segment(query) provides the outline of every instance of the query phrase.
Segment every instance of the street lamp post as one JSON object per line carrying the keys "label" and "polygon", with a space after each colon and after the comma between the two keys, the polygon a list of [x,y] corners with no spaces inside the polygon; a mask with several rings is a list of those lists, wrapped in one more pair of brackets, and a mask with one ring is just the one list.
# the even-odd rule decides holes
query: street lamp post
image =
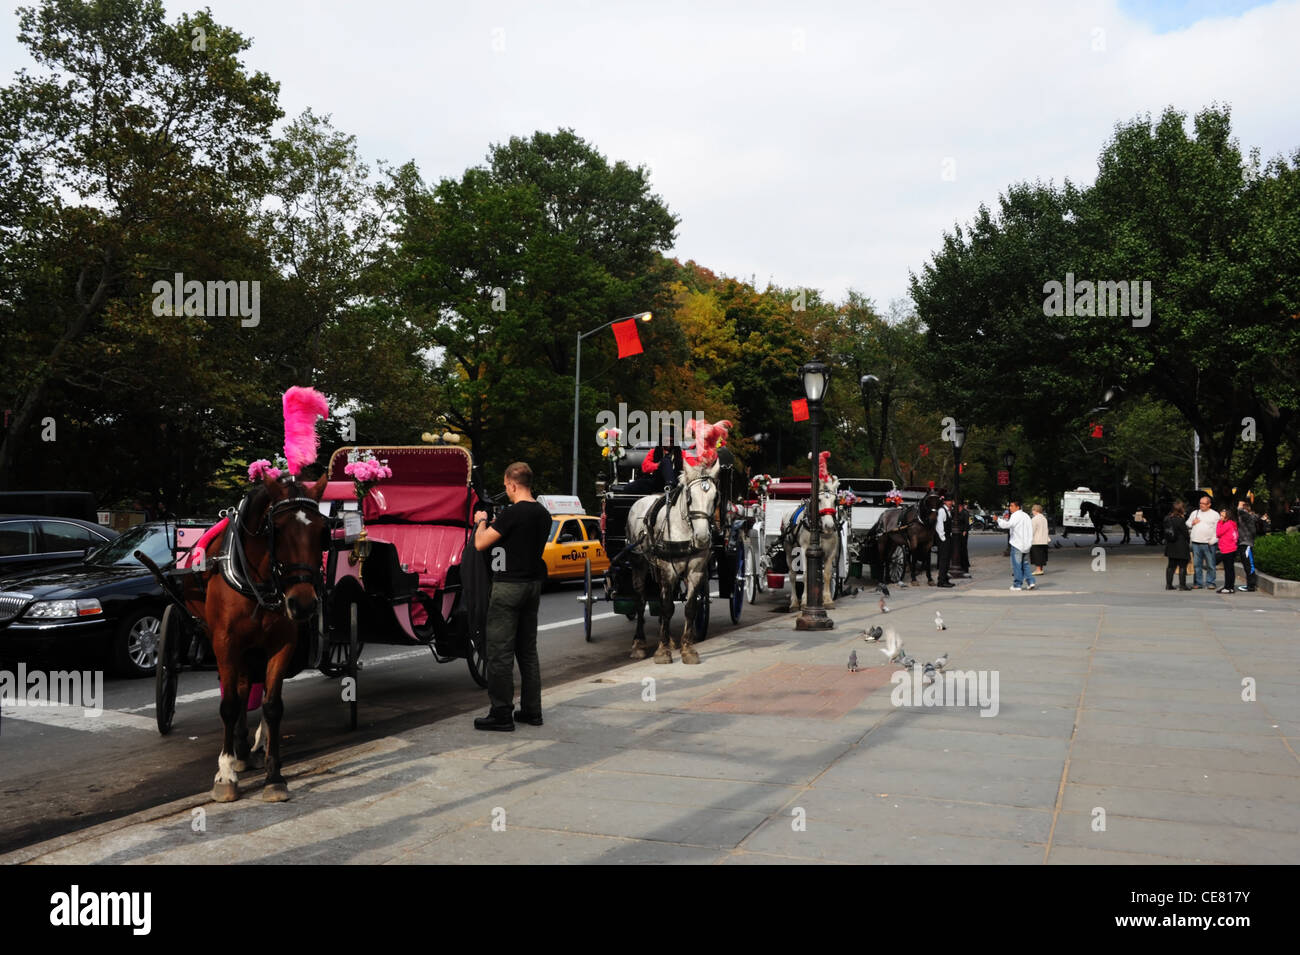
{"label": "street lamp post", "polygon": [[822,363],[815,361],[804,365],[800,371],[808,404],[812,439],[811,496],[808,507],[812,520],[809,546],[805,555],[805,599],[803,608],[795,626],[795,630],[824,630],[833,628],[834,622],[827,614],[823,605],[822,552],[820,541],[820,516],[817,512],[819,507],[820,481],[820,458],[819,437],[823,403],[830,376],[829,369]]}
{"label": "street lamp post", "polygon": [[[954,482],[952,494],[955,507],[960,508],[962,504],[960,490],[961,462],[961,454],[966,438],[966,429],[958,424],[953,431],[954,461]],[[956,558],[955,562],[963,574],[970,569],[962,558],[962,548],[958,546],[953,548],[953,554]],[[955,528],[955,524],[950,522],[948,529],[948,534],[953,535]],[[954,544],[960,543],[954,536]]]}
{"label": "street lamp post", "polygon": [[578,333],[576,341],[575,384],[574,398],[572,475],[571,494],[576,497],[578,493],[578,454],[581,346],[582,340],[618,322],[634,319],[649,323],[653,314],[647,310],[636,314],[614,319],[596,328],[584,333]]}

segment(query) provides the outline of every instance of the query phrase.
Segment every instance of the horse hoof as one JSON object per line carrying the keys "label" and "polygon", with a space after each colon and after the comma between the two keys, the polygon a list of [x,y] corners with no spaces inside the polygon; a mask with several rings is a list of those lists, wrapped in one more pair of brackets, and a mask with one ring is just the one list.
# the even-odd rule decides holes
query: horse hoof
{"label": "horse hoof", "polygon": [[681,658],[681,662],[684,664],[699,664],[701,660],[697,652],[691,651],[683,651]]}
{"label": "horse hoof", "polygon": [[278,783],[269,783],[265,785],[262,794],[263,801],[272,802],[282,802],[287,801],[291,798],[286,784],[282,782]]}
{"label": "horse hoof", "polygon": [[647,651],[641,648],[634,648],[630,654],[630,659],[635,660],[641,660],[647,657]]}
{"label": "horse hoof", "polygon": [[235,760],[232,766],[233,770],[237,773],[242,773],[246,771],[248,767],[246,759],[239,758]]}
{"label": "horse hoof", "polygon": [[835,605],[833,601],[824,601],[823,606],[824,609],[835,609]]}
{"label": "horse hoof", "polygon": [[239,798],[239,794],[237,784],[228,782],[216,782],[211,793],[213,801],[222,803],[235,801]]}
{"label": "horse hoof", "polygon": [[266,764],[265,754],[259,750],[251,755],[246,761],[249,769],[255,771],[264,769]]}
{"label": "horse hoof", "polygon": [[656,653],[654,656],[654,662],[657,664],[670,664],[674,661],[671,653]]}

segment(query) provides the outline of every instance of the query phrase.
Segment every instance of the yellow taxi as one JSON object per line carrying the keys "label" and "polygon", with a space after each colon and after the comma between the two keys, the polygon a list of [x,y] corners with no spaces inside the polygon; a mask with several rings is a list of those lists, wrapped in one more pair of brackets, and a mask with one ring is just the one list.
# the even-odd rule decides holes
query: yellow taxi
{"label": "yellow taxi", "polygon": [[609,559],[601,543],[600,518],[582,513],[580,501],[575,497],[555,495],[541,495],[537,500],[551,511],[552,521],[543,556],[547,569],[547,581],[583,579],[586,559],[591,561],[593,578],[602,577],[609,566]]}

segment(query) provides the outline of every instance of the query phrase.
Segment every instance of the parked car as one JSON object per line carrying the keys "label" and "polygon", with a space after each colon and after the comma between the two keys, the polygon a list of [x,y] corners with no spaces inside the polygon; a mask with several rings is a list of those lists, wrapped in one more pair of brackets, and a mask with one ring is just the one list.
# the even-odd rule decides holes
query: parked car
{"label": "parked car", "polygon": [[118,537],[118,532],[89,521],[71,518],[24,514],[0,514],[0,576],[48,566],[82,560],[88,551]]}
{"label": "parked car", "polygon": [[163,568],[173,562],[176,527],[175,523],[153,522],[136,526],[75,563],[0,577],[0,658],[14,661],[50,651],[84,650],[107,652],[119,673],[141,677],[154,673],[161,619],[166,602],[160,586],[133,554],[139,549]]}
{"label": "parked car", "polygon": [[600,518],[588,515],[572,515],[563,514],[553,516],[551,528],[543,554],[547,569],[547,582],[581,579],[584,575],[586,557],[591,559],[593,578],[601,578],[609,567],[609,557],[605,554],[600,537]]}

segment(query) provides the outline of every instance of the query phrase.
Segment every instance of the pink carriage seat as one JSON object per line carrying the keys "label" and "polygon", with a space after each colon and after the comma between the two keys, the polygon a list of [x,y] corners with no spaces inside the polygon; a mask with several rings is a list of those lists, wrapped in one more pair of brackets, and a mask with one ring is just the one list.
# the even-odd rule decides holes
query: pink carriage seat
{"label": "pink carriage seat", "polygon": [[449,568],[459,563],[465,546],[468,532],[465,527],[419,524],[367,524],[368,539],[390,542],[395,546],[399,561],[419,576],[420,589],[431,594],[444,588]]}

